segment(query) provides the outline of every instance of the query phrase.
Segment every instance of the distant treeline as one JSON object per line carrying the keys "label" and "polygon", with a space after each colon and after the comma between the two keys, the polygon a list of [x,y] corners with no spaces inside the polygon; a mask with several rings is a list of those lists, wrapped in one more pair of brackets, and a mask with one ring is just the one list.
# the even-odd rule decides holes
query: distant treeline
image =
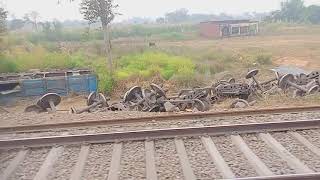
{"label": "distant treeline", "polygon": [[259,13],[255,12],[251,13],[245,13],[236,16],[223,13],[216,15],[218,14],[190,14],[187,9],[180,9],[175,11],[167,13],[166,13],[164,17],[157,18],[156,21],[158,23],[181,23],[185,22],[198,23],[203,21],[216,20],[225,20],[240,19],[244,19],[261,20],[270,14],[268,13]]}
{"label": "distant treeline", "polygon": [[307,6],[306,7],[303,0],[288,0],[286,1],[281,3],[281,9],[276,11],[272,12],[270,16],[269,16],[264,20],[271,22],[278,22],[297,23],[305,23],[320,24],[320,6],[315,5]]}
{"label": "distant treeline", "polygon": [[[175,40],[182,40],[189,39],[196,35],[198,30],[197,26],[192,24],[174,25],[138,25],[114,25],[111,30],[111,35],[112,39],[132,37],[153,38],[157,38]],[[58,22],[48,23],[44,24],[42,28],[39,28],[39,30],[34,32],[25,33],[28,40],[33,43],[37,43],[49,41],[49,42],[70,41],[84,41],[99,40],[103,40],[103,33],[101,28],[72,28],[74,29],[67,28],[63,28],[62,24]]]}

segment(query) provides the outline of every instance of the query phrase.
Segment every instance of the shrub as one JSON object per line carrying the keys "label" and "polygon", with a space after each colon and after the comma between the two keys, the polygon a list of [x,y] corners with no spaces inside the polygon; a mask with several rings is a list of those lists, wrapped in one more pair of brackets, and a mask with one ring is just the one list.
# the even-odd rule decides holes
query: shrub
{"label": "shrub", "polygon": [[0,55],[0,73],[13,72],[17,72],[17,65],[10,59],[2,55]]}
{"label": "shrub", "polygon": [[180,75],[185,76],[194,74],[195,66],[191,60],[187,58],[178,56],[174,56],[159,52],[143,52],[145,53],[125,56],[117,60],[118,64],[118,69],[115,76],[119,79],[125,79],[129,77],[136,76],[141,76],[147,78],[159,73],[164,79],[168,80],[174,75]]}
{"label": "shrub", "polygon": [[97,58],[92,65],[91,64],[93,70],[94,70],[98,77],[98,84],[99,91],[106,93],[110,93],[112,91],[115,84],[115,82],[114,78],[107,69],[107,64],[106,66],[105,58]]}
{"label": "shrub", "polygon": [[272,60],[271,58],[272,56],[268,54],[261,54],[256,57],[255,61],[261,65],[268,65],[272,64]]}

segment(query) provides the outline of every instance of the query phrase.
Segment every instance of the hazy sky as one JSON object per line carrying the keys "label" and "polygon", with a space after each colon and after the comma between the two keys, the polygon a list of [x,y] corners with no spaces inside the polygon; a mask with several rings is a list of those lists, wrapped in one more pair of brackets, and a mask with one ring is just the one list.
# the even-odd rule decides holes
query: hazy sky
{"label": "hazy sky", "polygon": [[[278,9],[282,0],[116,0],[114,1],[120,5],[119,12],[123,14],[123,15],[117,18],[117,21],[127,19],[131,17],[149,17],[153,18],[162,16],[167,12],[175,10],[175,9],[184,8],[188,9],[192,13],[213,13],[217,14],[223,12],[230,14],[239,14],[245,12],[265,12]],[[61,20],[74,19],[81,19],[82,17],[79,11],[79,3],[82,0],[77,0],[73,3],[69,3],[69,0],[61,0],[62,4],[57,3],[58,0],[0,0],[9,11],[9,12],[17,17],[21,17],[26,13],[34,10],[40,13],[42,20],[46,20],[57,19]],[[306,5],[315,4],[320,5],[320,0],[305,0]]]}

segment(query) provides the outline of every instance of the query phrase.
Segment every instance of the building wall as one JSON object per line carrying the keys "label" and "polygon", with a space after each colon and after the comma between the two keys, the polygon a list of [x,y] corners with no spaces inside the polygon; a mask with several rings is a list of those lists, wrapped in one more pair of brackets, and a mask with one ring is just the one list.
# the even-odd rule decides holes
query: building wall
{"label": "building wall", "polygon": [[205,37],[210,38],[217,38],[221,37],[219,24],[209,23],[211,22],[204,22],[206,23],[201,23],[200,26],[200,34]]}
{"label": "building wall", "polygon": [[[259,23],[257,22],[251,22],[248,20],[245,21],[243,20],[241,21],[212,21],[204,22],[200,23],[200,32],[201,36],[208,38],[213,38],[228,37],[241,36],[256,35],[259,31]],[[222,31],[223,26],[229,28],[229,33],[228,33],[223,36],[221,31]],[[235,32],[237,33],[232,33],[232,32],[235,28]]]}

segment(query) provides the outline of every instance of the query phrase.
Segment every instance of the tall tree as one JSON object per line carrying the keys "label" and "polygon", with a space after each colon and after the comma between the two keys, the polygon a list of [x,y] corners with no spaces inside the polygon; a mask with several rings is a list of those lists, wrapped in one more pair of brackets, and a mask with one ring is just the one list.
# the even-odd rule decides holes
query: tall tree
{"label": "tall tree", "polygon": [[320,6],[314,5],[310,6],[307,9],[308,15],[308,19],[311,23],[316,24],[320,24]]}
{"label": "tall tree", "polygon": [[171,12],[165,14],[165,17],[168,22],[172,23],[176,23],[183,22],[187,21],[189,17],[188,10],[186,9],[178,9],[178,10]]}
{"label": "tall tree", "polygon": [[288,0],[286,1],[281,3],[281,12],[283,20],[287,22],[299,22],[304,21],[305,15],[305,10],[304,1],[302,0]]}
{"label": "tall tree", "polygon": [[8,12],[3,8],[0,8],[0,33],[2,33],[6,31],[6,24]]}
{"label": "tall tree", "polygon": [[120,6],[117,4],[115,4],[113,0],[82,0],[82,2],[80,6],[80,12],[84,15],[84,19],[88,21],[89,21],[90,24],[100,21],[104,32],[104,38],[105,50],[107,54],[107,60],[110,72],[112,73],[113,71],[113,64],[111,48],[110,31],[110,24],[119,13],[116,12],[116,9]]}
{"label": "tall tree", "polygon": [[26,23],[30,23],[32,24],[34,29],[37,31],[38,31],[39,20],[40,16],[38,12],[34,11],[30,11],[32,12],[25,14],[24,19]]}

